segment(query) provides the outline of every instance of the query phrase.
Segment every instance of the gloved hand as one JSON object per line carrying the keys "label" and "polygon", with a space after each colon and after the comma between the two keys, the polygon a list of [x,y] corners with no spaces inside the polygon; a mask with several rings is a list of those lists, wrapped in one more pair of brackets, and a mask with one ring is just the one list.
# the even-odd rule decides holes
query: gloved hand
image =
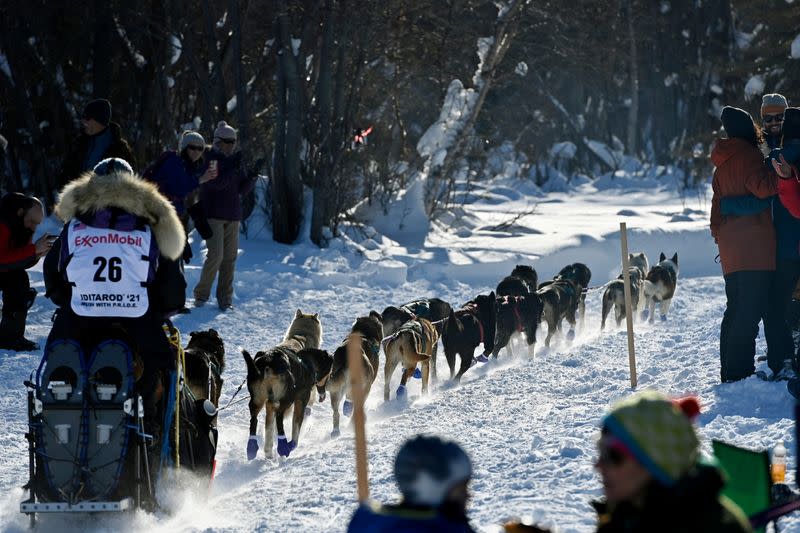
{"label": "gloved hand", "polygon": [[182,260],[185,261],[183,262],[188,264],[193,256],[193,252],[190,245],[188,241],[187,241],[184,248],[182,255]]}

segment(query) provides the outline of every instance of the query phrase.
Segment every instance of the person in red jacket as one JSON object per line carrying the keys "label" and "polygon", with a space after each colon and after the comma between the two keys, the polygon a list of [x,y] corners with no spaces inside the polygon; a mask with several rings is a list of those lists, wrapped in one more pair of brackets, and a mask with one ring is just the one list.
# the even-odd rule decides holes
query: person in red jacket
{"label": "person in red jacket", "polygon": [[3,294],[2,318],[0,322],[0,348],[16,351],[27,351],[39,349],[38,345],[24,337],[24,332],[28,309],[32,306],[37,291],[31,287],[26,269],[35,265],[49,250],[55,237],[46,234],[32,243],[32,238],[38,226],[44,218],[44,210],[40,200],[18,193],[9,193],[0,198],[0,288]]}
{"label": "person in red jacket", "polygon": [[751,194],[759,198],[766,198],[777,193],[777,175],[766,163],[758,145],[764,141],[760,130],[746,111],[733,107],[724,107],[721,118],[727,137],[716,141],[712,149],[711,158],[715,168],[712,184],[713,192],[710,225],[712,235],[718,246],[725,284],[727,303],[721,326],[720,341],[721,382],[730,382],[743,379],[754,373],[755,339],[758,333],[758,325],[767,308],[769,291],[776,266],[776,238],[769,208],[746,216],[722,215],[720,206],[721,198]]}

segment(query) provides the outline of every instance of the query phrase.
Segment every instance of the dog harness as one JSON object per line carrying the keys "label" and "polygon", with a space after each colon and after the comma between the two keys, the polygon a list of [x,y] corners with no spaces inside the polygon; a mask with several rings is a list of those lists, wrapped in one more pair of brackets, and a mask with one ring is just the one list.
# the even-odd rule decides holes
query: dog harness
{"label": "dog harness", "polygon": [[519,302],[523,297],[517,296],[510,296],[506,295],[499,299],[501,302],[501,304],[511,304],[515,316],[516,322],[516,330],[519,334],[524,331],[523,321],[519,312],[518,306]]}
{"label": "dog harness", "polygon": [[478,325],[480,338],[479,343],[484,343],[484,328],[480,319],[478,315],[478,309],[477,304],[473,302],[469,302],[463,306],[461,310],[464,314],[468,314],[472,315],[475,319]]}

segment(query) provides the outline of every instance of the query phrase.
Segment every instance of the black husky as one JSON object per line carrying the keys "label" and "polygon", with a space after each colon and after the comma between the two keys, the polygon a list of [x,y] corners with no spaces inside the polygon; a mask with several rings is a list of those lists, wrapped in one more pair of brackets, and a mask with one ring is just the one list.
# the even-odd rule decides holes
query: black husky
{"label": "black husky", "polygon": [[348,336],[333,354],[333,362],[330,375],[324,388],[331,393],[331,405],[333,412],[333,427],[332,436],[339,436],[339,405],[342,398],[346,397],[343,409],[343,413],[348,416],[352,409],[347,350],[348,341],[354,336],[358,336],[361,349],[360,357],[362,361],[363,369],[364,398],[366,398],[377,375],[379,364],[379,354],[381,342],[383,338],[383,330],[379,314],[372,310],[368,316],[358,317],[354,323]]}
{"label": "black husky", "polygon": [[568,278],[556,279],[536,292],[541,298],[543,306],[543,317],[548,325],[548,331],[545,341],[545,346],[549,347],[551,338],[557,330],[561,331],[561,322],[565,317],[571,326],[568,335],[568,340],[574,338],[574,330],[576,322],[576,315],[582,293],[581,286],[574,280]]}
{"label": "black husky", "polygon": [[539,285],[540,290],[541,289],[557,280],[569,279],[574,281],[581,289],[581,294],[578,306],[578,313],[580,317],[582,328],[585,317],[585,301],[587,292],[591,278],[591,271],[588,266],[582,263],[573,263],[562,268],[552,281],[546,281]]}
{"label": "black husky", "polygon": [[223,382],[221,375],[225,367],[225,350],[223,341],[217,331],[213,329],[190,333],[190,339],[184,351],[186,364],[186,382],[195,399],[209,399],[218,409],[221,390]]}
{"label": "black husky", "polygon": [[500,350],[507,346],[513,355],[509,342],[512,336],[517,333],[525,333],[528,346],[528,354],[532,357],[536,338],[536,331],[542,315],[542,301],[537,293],[533,293],[523,296],[506,296],[496,299],[495,305],[496,323],[494,346],[491,354],[495,359]]}
{"label": "black husky", "polygon": [[[306,407],[309,402],[315,384],[320,394],[324,391],[325,382],[330,374],[333,358],[326,351],[315,348],[305,348],[295,351],[286,346],[280,345],[266,352],[258,351],[254,359],[246,350],[241,350],[247,366],[247,384],[251,395],[250,404],[250,440],[248,444],[248,459],[254,459],[258,449],[254,439],[258,413],[264,405],[266,409],[265,432],[265,452],[268,457],[272,457],[273,418],[277,427],[279,456],[288,456],[297,445]],[[287,442],[283,422],[284,414],[293,406],[292,429],[292,440]]]}
{"label": "black husky", "polygon": [[[452,311],[444,325],[442,336],[442,342],[450,371],[450,378],[458,382],[473,362],[475,349],[482,343],[484,347],[484,356],[491,354],[494,348],[495,326],[495,293],[491,291],[490,295],[480,295],[465,304],[458,310]],[[458,373],[454,376],[456,355],[460,355],[461,363]]]}
{"label": "black husky", "polygon": [[381,318],[384,336],[390,336],[397,332],[403,324],[418,317],[433,322],[437,322],[448,317],[452,309],[448,303],[438,298],[432,298],[428,299],[420,299],[404,304],[399,307],[389,306],[381,313]]}
{"label": "black husky", "polygon": [[522,296],[536,291],[538,286],[538,275],[535,269],[527,265],[518,265],[513,269],[511,274],[500,281],[496,288],[496,294],[497,298],[505,296]]}

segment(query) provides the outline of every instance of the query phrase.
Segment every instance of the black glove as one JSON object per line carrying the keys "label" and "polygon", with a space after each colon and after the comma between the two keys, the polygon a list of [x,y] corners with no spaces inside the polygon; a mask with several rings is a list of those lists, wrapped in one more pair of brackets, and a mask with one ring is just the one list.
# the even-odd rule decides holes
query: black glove
{"label": "black glove", "polygon": [[182,255],[182,258],[183,262],[188,264],[193,256],[193,253],[190,245],[188,241],[187,241],[184,248]]}

